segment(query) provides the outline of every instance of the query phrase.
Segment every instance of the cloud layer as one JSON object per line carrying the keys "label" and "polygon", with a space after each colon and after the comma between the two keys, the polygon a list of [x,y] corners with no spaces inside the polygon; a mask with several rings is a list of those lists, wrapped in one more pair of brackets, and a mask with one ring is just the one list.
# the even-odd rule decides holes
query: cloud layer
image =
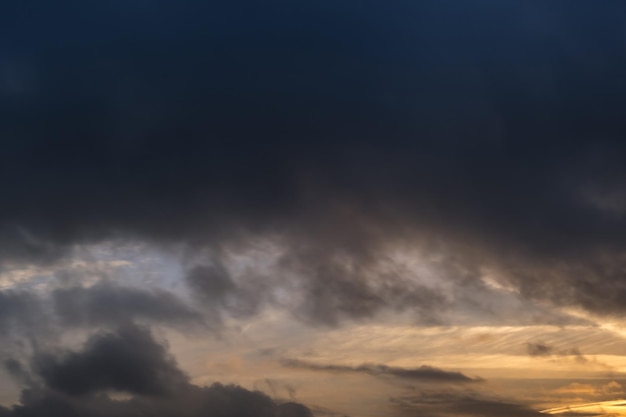
{"label": "cloud layer", "polygon": [[[91,337],[80,351],[55,353],[45,352],[32,358],[31,369],[32,375],[27,379],[30,385],[22,393],[20,403],[10,408],[0,408],[0,415],[9,417],[26,416],[129,416],[160,415],[234,417],[258,416],[269,417],[308,417],[313,416],[306,406],[295,403],[278,404],[262,393],[249,391],[241,387],[216,384],[205,388],[192,385],[163,346],[157,342],[146,328],[128,325],[111,332],[98,334]],[[5,364],[14,376],[26,372],[18,362],[10,361]],[[124,393],[132,397],[126,399],[114,399],[113,393]]]}
{"label": "cloud layer", "polygon": [[[425,252],[453,256],[466,275],[454,279],[478,278],[486,265],[528,298],[579,306],[599,314],[621,313],[624,290],[619,279],[623,265],[624,159],[621,81],[623,46],[615,39],[623,9],[613,3],[573,8],[564,3],[514,2],[500,8],[497,2],[423,4],[374,2],[357,6],[349,2],[292,3],[277,1],[263,9],[243,0],[228,5],[190,1],[152,3],[147,14],[118,2],[50,8],[42,4],[34,12],[17,5],[5,14],[4,34],[17,41],[2,57],[8,73],[2,95],[4,151],[0,185],[5,203],[0,210],[0,244],[4,259],[51,261],[75,245],[120,237],[205,247],[234,247],[254,236],[275,239],[284,251],[282,263],[306,276],[303,284],[312,300],[303,313],[332,324],[339,317],[368,317],[384,305],[420,305],[438,294],[402,299],[406,281],[388,277],[375,289],[357,278],[372,269],[391,243],[422,246]],[[17,89],[10,67],[30,67]],[[61,32],[48,29],[53,21],[66,28]],[[428,294],[423,285],[415,293]]]}
{"label": "cloud layer", "polygon": [[[0,50],[0,274],[20,266],[50,267],[74,258],[78,247],[133,242],[163,252],[181,262],[175,285],[127,285],[119,279],[56,281],[50,286],[0,290],[0,351],[25,388],[20,405],[0,412],[8,416],[170,415],[184,408],[191,416],[307,416],[310,412],[298,405],[278,405],[264,395],[229,386],[193,387],[162,347],[137,325],[217,329],[230,319],[244,320],[275,307],[289,312],[300,322],[319,327],[373,319],[385,314],[408,314],[415,324],[427,326],[483,320],[560,324],[584,321],[557,310],[564,308],[607,317],[622,317],[626,304],[626,227],[625,58],[623,31],[626,8],[623,3],[521,0],[356,2],[351,0],[210,2],[190,0],[63,2],[35,1],[4,5],[0,11],[0,37],[13,40]],[[408,378],[472,380],[464,375],[432,368],[401,369],[382,365],[337,366],[333,370]],[[485,414],[536,415],[529,408],[496,400],[462,396],[442,406],[450,416],[463,408]],[[66,350],[59,341],[74,331],[89,339],[82,351]],[[562,355],[547,345],[528,344],[531,356]],[[401,409],[425,405],[420,396],[397,400]],[[108,396],[108,389],[135,396],[122,402]]]}

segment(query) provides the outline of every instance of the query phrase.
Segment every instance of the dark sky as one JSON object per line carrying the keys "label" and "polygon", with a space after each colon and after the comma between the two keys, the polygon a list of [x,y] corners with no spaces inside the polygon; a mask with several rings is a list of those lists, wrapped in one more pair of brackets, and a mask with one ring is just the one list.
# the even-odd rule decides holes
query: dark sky
{"label": "dark sky", "polygon": [[[185,249],[177,287],[193,294],[190,298],[148,285],[131,288],[108,276],[92,282],[73,276],[41,292],[13,288],[0,291],[0,324],[14,344],[29,340],[32,357],[10,358],[24,376],[20,406],[0,411],[0,416],[140,416],[162,403],[173,410],[188,398],[202,414],[217,400],[215,417],[272,416],[309,416],[306,406],[279,404],[263,394],[232,386],[194,386],[159,342],[152,339],[151,326],[189,329],[203,326],[217,333],[229,316],[246,321],[269,308],[285,308],[305,326],[339,326],[347,320],[367,321],[385,312],[410,312],[419,325],[447,325],[449,314],[478,318],[485,303],[496,303],[495,288],[509,288],[523,305],[496,313],[521,318],[534,302],[539,322],[566,323],[565,310],[620,320],[626,307],[626,6],[622,0],[264,1],[126,0],[58,1],[5,0],[0,7],[0,273],[17,268],[53,268],[75,257],[76,248],[115,242],[132,242],[172,253]],[[259,239],[272,241],[279,255],[272,274],[246,272],[246,279],[235,278],[229,256],[247,251]],[[417,248],[439,272],[446,289],[417,281],[386,263],[400,248]],[[460,398],[457,406],[485,416],[510,405],[510,415],[536,415],[527,405],[472,398]],[[308,369],[398,375],[423,368],[366,364],[310,365]],[[87,331],[81,351],[63,350],[50,334],[78,328]],[[102,393],[108,390],[129,392],[134,399],[119,404]],[[455,406],[427,411],[438,416],[456,415]],[[40,322],[53,309],[53,324]],[[487,269],[497,284],[486,285]],[[297,302],[282,302],[282,291]]]}

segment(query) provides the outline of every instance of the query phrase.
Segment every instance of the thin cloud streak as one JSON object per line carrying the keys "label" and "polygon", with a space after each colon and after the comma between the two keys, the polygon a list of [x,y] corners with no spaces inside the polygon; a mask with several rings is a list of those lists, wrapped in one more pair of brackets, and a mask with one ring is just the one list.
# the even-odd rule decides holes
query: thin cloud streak
{"label": "thin cloud streak", "polygon": [[314,363],[296,359],[284,359],[280,361],[280,365],[291,368],[338,373],[363,373],[379,377],[390,376],[409,380],[413,380],[437,383],[469,383],[482,382],[483,380],[479,378],[471,378],[459,372],[442,370],[434,367],[425,365],[415,368],[394,367],[381,364],[363,364],[355,366],[343,365],[322,364]]}

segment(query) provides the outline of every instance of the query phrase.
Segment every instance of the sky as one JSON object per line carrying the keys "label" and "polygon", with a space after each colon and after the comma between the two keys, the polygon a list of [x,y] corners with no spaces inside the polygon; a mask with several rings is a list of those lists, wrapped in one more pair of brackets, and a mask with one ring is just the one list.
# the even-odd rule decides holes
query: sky
{"label": "sky", "polygon": [[621,0],[227,0],[4,0],[0,10],[0,417],[457,417],[626,416],[626,3]]}

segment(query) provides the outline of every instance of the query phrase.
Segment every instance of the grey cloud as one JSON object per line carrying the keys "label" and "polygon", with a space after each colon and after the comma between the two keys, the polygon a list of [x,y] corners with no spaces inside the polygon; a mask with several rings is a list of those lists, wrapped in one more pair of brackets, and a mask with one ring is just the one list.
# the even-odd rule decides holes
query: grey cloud
{"label": "grey cloud", "polygon": [[[445,251],[435,251],[426,244],[417,242],[416,246],[425,250],[409,254],[415,266],[407,265],[405,260],[394,258],[396,248],[378,232],[371,235],[350,224],[347,218],[343,225],[318,225],[308,238],[308,244],[297,238],[271,243],[275,245],[264,253],[250,245],[225,245],[212,252],[204,262],[194,259],[184,279],[203,308],[218,317],[224,312],[240,317],[250,315],[269,305],[286,309],[305,322],[319,325],[334,326],[349,320],[367,320],[384,311],[411,312],[414,322],[422,325],[503,323],[520,324],[579,324],[585,321],[526,300],[517,294],[501,292],[485,284],[479,266],[463,262],[463,254],[454,255]],[[247,258],[247,254],[257,250],[255,262]],[[241,258],[250,264],[243,268]]]}
{"label": "grey cloud", "polygon": [[[597,314],[622,314],[625,306],[623,186],[626,182],[623,114],[626,96],[621,89],[623,71],[622,4],[598,1],[572,10],[567,2],[531,3],[516,0],[504,8],[495,0],[468,3],[374,2],[276,2],[266,10],[249,0],[230,2],[163,2],[150,13],[159,26],[143,19],[130,26],[115,4],[69,4],[52,8],[43,1],[29,14],[19,6],[3,14],[2,34],[16,40],[6,57],[32,69],[34,90],[23,97],[2,96],[3,161],[0,176],[4,204],[0,208],[0,254],[13,261],[52,262],[74,245],[119,237],[203,247],[237,246],[252,237],[274,237],[284,245],[285,268],[304,277],[292,286],[304,293],[297,314],[316,323],[336,324],[345,318],[365,319],[384,309],[414,309],[424,322],[436,322],[447,300],[434,289],[387,276],[369,279],[373,259],[384,257],[390,241],[424,249],[429,255],[451,257],[470,274],[450,280],[480,279],[480,271],[487,266],[526,298],[582,307]],[[203,291],[232,298],[228,308],[240,315],[251,314],[261,305],[249,290],[209,287]],[[81,35],[73,38],[55,31],[51,21]]]}
{"label": "grey cloud", "polygon": [[218,258],[210,265],[196,265],[190,269],[185,277],[185,281],[189,286],[193,295],[203,309],[211,313],[213,317],[220,318],[223,311],[238,317],[244,317],[249,316],[257,312],[259,308],[269,301],[271,297],[272,284],[276,281],[265,282],[261,279],[248,280],[242,283],[233,281],[230,273]]}
{"label": "grey cloud", "polygon": [[552,355],[554,351],[554,347],[545,343],[539,342],[527,342],[527,351],[530,356],[548,356]]}
{"label": "grey cloud", "polygon": [[[270,305],[288,309],[303,321],[318,325],[336,325],[346,320],[361,320],[371,318],[384,309],[415,312],[417,322],[431,324],[441,322],[441,312],[450,306],[451,301],[440,289],[427,286],[416,280],[411,271],[393,269],[396,265],[376,258],[373,252],[377,244],[377,238],[367,243],[358,243],[362,248],[356,246],[338,248],[333,244],[330,236],[319,235],[312,247],[286,247],[279,255],[271,254],[267,258],[275,257],[266,270],[258,271],[252,268],[241,274],[233,274],[226,265],[237,268],[236,262],[217,252],[209,264],[192,267],[185,278],[197,299],[208,310],[218,314],[222,311],[240,317],[256,313],[260,308]],[[298,242],[287,239],[288,244]],[[319,247],[318,242],[327,248]]]}
{"label": "grey cloud", "polygon": [[[22,380],[27,386],[23,391],[19,403],[9,408],[0,407],[0,414],[4,417],[104,417],[176,416],[185,417],[312,417],[310,410],[303,405],[295,403],[278,403],[260,392],[249,391],[239,386],[216,384],[206,387],[194,386],[177,366],[164,347],[155,341],[148,329],[134,325],[126,325],[113,332],[95,334],[89,339],[81,351],[69,352],[48,352],[37,354],[32,360],[31,368],[32,379]],[[23,373],[22,366],[15,361],[6,364],[14,374]],[[111,391],[121,392],[132,395],[127,399],[112,399],[109,395]]]}
{"label": "grey cloud", "polygon": [[115,333],[96,334],[88,340],[83,350],[79,352],[62,352],[57,354],[50,352],[40,353],[33,358],[33,371],[40,376],[48,387],[69,395],[84,395],[100,391],[113,390],[143,395],[162,395],[175,391],[188,383],[187,378],[177,367],[173,359],[168,356],[163,346],[155,342],[148,331],[133,325],[128,325],[121,328]]}
{"label": "grey cloud", "polygon": [[107,282],[103,282],[89,287],[66,287],[47,289],[38,294],[34,291],[18,290],[8,290],[0,291],[0,329],[3,335],[0,345],[0,353],[5,358],[17,357],[23,360],[34,351],[41,352],[53,347],[65,333],[69,329],[77,327],[92,330],[104,328],[115,328],[121,325],[136,323],[149,323],[169,326],[179,330],[192,331],[202,331],[214,324],[210,319],[173,293],[157,288],[140,288],[126,287]]}
{"label": "grey cloud", "polygon": [[0,327],[4,331],[10,332],[11,328],[27,325],[35,325],[42,315],[42,311],[39,299],[33,294],[22,291],[5,290],[0,292]]}
{"label": "grey cloud", "polygon": [[231,293],[237,290],[235,283],[231,279],[229,272],[225,269],[223,265],[218,264],[211,266],[196,266],[190,270],[186,278],[192,288],[197,291],[210,302],[220,303]]}
{"label": "grey cloud", "polygon": [[305,406],[301,404],[297,403],[285,403],[280,405],[278,410],[277,417],[314,417],[312,412]]}
{"label": "grey cloud", "polygon": [[116,325],[137,320],[141,320],[164,324],[178,325],[192,323],[200,324],[202,320],[200,313],[195,311],[182,299],[170,292],[154,288],[150,289],[126,287],[110,283],[104,282],[88,287],[78,287],[60,288],[53,291],[51,295],[56,313],[64,326],[91,326]]}
{"label": "grey cloud", "polygon": [[394,367],[381,364],[364,364],[356,366],[340,365],[328,365],[309,362],[296,359],[282,359],[281,364],[286,367],[318,371],[342,373],[363,373],[375,376],[389,376],[412,380],[434,383],[470,383],[483,381],[481,379],[473,378],[467,376],[462,373],[453,371],[447,371],[437,368],[425,365],[415,368]]}
{"label": "grey cloud", "polygon": [[262,393],[249,391],[239,386],[215,384],[208,387],[188,386],[174,395],[161,398],[151,398],[139,397],[126,400],[113,400],[106,396],[76,397],[68,396],[61,393],[44,389],[28,389],[23,392],[21,403],[10,408],[0,407],[0,416],[6,417],[142,417],[147,415],[159,417],[312,417],[311,413],[305,406],[291,403],[278,404]]}
{"label": "grey cloud", "polygon": [[31,385],[33,382],[30,373],[26,367],[18,360],[14,358],[9,358],[3,361],[4,368],[14,380],[18,381],[21,384]]}
{"label": "grey cloud", "polygon": [[[528,354],[531,356],[540,357],[571,357],[575,361],[581,364],[584,364],[590,362],[588,358],[584,356],[578,348],[559,349],[549,344],[542,342],[528,342],[526,346]],[[602,364],[594,360],[593,363],[611,368],[608,365]]]}
{"label": "grey cloud", "polygon": [[56,327],[43,298],[31,292],[11,290],[0,291],[0,329],[2,336],[0,343],[0,354],[10,356],[14,354],[25,355],[43,341],[55,338]]}
{"label": "grey cloud", "polygon": [[[400,311],[412,309],[421,322],[430,324],[439,322],[439,313],[448,306],[448,299],[440,290],[426,286],[412,279],[410,272],[386,270],[376,260],[376,244],[368,248],[366,243],[349,243],[350,247],[337,248],[323,238],[321,247],[310,249],[289,251],[284,257],[283,264],[287,274],[303,277],[302,282],[295,286],[301,291],[300,297],[301,302],[295,311],[308,320],[329,325],[337,324],[345,318],[356,319],[370,318],[384,308]],[[378,238],[373,236],[372,242]]]}

